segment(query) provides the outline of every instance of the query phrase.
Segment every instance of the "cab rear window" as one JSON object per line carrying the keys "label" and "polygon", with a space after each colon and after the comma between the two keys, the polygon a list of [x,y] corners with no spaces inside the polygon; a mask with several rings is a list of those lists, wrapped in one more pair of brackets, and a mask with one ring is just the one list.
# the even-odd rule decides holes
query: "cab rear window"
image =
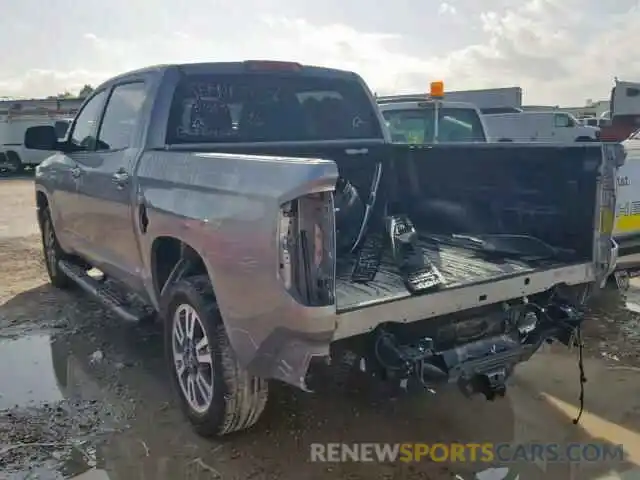
{"label": "cab rear window", "polygon": [[382,134],[379,120],[367,92],[358,81],[340,78],[316,77],[302,74],[274,73],[251,73],[253,74],[191,75],[185,76],[175,91],[167,132],[167,144],[190,143],[219,143],[338,140],[380,138]]}
{"label": "cab rear window", "polygon": [[[383,111],[383,115],[389,127],[393,142],[421,144],[434,142],[436,132],[435,127],[435,113],[433,107],[416,109],[392,110]],[[445,108],[438,109],[438,142],[486,142],[486,137],[482,123],[476,110],[460,108]]]}

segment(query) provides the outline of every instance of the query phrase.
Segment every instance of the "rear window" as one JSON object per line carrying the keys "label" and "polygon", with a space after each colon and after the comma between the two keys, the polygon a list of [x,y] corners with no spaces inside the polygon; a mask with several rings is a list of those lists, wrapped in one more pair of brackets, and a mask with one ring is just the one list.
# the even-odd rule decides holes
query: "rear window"
{"label": "rear window", "polygon": [[262,142],[283,141],[314,141],[380,138],[382,135],[379,122],[371,101],[362,85],[358,81],[336,78],[323,78],[298,75],[271,73],[265,74],[249,74],[197,75],[185,76],[177,88],[173,99],[167,134],[167,144],[190,143]]}
{"label": "rear window", "polygon": [[[393,110],[384,111],[383,115],[388,124],[393,142],[421,144],[434,142],[435,132],[435,116],[433,106],[419,109]],[[486,142],[486,138],[482,123],[476,110],[460,108],[445,108],[439,108],[438,142]]]}

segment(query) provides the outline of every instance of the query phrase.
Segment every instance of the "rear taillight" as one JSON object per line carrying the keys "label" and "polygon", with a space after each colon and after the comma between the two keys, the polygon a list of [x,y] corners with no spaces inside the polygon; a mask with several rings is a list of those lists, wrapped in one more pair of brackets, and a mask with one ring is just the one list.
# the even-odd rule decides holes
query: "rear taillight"
{"label": "rear taillight", "polygon": [[335,260],[335,234],[333,197],[331,191],[300,197],[281,206],[278,224],[278,233],[279,277],[287,291],[302,304],[310,306],[324,306],[334,304]]}

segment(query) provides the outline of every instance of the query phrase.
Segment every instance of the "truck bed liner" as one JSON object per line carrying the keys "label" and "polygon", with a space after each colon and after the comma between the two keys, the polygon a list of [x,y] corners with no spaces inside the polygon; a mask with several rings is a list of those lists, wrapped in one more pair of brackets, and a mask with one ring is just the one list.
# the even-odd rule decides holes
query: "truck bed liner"
{"label": "truck bed liner", "polygon": [[[525,262],[511,259],[490,260],[481,256],[473,250],[447,244],[441,244],[421,238],[418,243],[425,257],[432,261],[439,269],[445,278],[446,284],[445,288],[453,288],[499,278],[514,274],[521,274],[536,270],[539,266],[535,267]],[[363,306],[407,297],[411,295],[407,290],[388,251],[386,251],[382,258],[379,270],[373,281],[366,284],[353,282],[350,277],[356,259],[354,255],[348,258],[339,259],[337,266],[336,294],[338,311],[352,310]]]}

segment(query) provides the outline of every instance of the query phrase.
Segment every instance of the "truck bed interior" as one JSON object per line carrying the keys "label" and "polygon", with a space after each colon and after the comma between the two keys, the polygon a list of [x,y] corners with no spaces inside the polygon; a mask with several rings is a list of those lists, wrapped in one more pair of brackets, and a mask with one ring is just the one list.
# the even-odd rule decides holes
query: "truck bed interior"
{"label": "truck bed interior", "polygon": [[[410,292],[393,256],[388,233],[379,227],[390,214],[409,218],[418,236],[416,244],[424,259],[431,261],[442,276],[438,290],[486,282],[537,270],[590,262],[594,252],[594,227],[596,215],[596,179],[599,174],[603,149],[597,144],[526,144],[508,143],[417,145],[399,144],[360,144],[355,149],[319,143],[313,146],[239,147],[230,151],[237,152],[331,159],[336,162],[340,176],[336,196],[336,299],[338,312],[346,311],[416,295],[428,295],[431,290]],[[361,250],[351,248],[364,223],[366,227],[361,246],[372,235],[379,235],[382,247],[377,272],[370,281],[354,280],[353,271]],[[510,237],[500,239],[499,245],[525,250],[529,254],[517,255],[490,254],[452,239],[454,235]],[[367,222],[363,222],[365,205],[375,189],[376,199]],[[360,198],[356,202],[340,193],[345,184],[352,186]],[[378,168],[381,172],[377,189],[373,188]],[[543,244],[556,250],[551,256]]]}
{"label": "truck bed interior", "polygon": [[[354,281],[353,271],[358,261],[359,249],[349,248],[357,234],[364,207],[356,202],[340,202],[340,192],[336,196],[337,216],[336,220],[338,251],[336,281],[338,311],[347,311],[383,302],[393,301],[416,294],[427,295],[435,289],[454,288],[500,279],[506,276],[590,261],[593,255],[596,200],[594,176],[598,175],[601,151],[597,146],[571,147],[544,145],[524,149],[514,145],[488,145],[482,146],[449,145],[416,147],[405,145],[392,145],[392,151],[378,156],[382,171],[375,202],[363,239],[370,235],[378,235],[381,251],[376,275],[369,281]],[[430,261],[442,275],[439,286],[416,293],[409,290],[393,255],[389,233],[374,227],[390,215],[401,215],[410,218],[417,235],[416,246],[426,261]],[[334,156],[342,178],[352,185],[364,204],[372,189],[375,162]],[[508,245],[509,255],[501,249],[491,252],[459,239],[468,237],[499,239],[498,245]],[[513,254],[513,249],[525,252],[521,255]]]}

